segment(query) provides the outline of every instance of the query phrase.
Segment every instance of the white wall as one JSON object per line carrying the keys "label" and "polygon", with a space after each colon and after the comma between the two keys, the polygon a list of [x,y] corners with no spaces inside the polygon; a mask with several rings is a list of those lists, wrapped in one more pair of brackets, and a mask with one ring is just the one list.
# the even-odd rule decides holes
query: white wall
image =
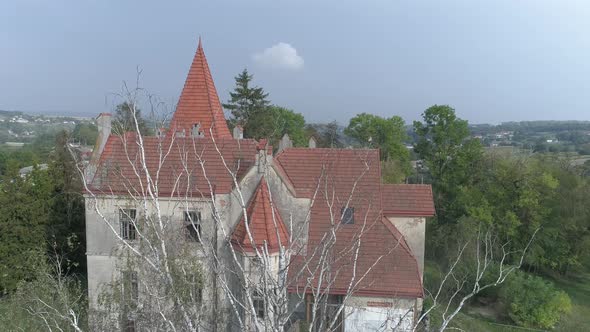
{"label": "white wall", "polygon": [[371,331],[411,331],[414,321],[415,299],[396,299],[382,298],[360,297],[354,297],[347,300],[344,311],[345,318],[344,327],[344,332]]}

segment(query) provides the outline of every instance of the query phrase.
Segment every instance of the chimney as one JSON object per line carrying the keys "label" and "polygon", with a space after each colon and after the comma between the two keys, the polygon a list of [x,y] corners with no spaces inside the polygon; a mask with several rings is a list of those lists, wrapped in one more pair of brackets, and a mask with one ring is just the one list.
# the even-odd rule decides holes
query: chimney
{"label": "chimney", "polygon": [[308,147],[311,148],[316,148],[317,143],[315,138],[312,135],[309,139]]}
{"label": "chimney", "polygon": [[[256,148],[258,153],[257,157],[258,173],[263,174],[266,169],[267,163],[267,153],[269,148],[267,139],[261,139],[258,143],[258,144]],[[270,151],[272,151],[272,148],[270,148]]]}
{"label": "chimney", "polygon": [[104,149],[109,137],[111,132],[112,113],[100,113],[96,119],[96,124],[98,128],[98,134],[92,154],[90,161],[86,169],[86,181],[88,182],[92,181],[97,168],[100,157]]}
{"label": "chimney", "polygon": [[289,136],[286,132],[285,134],[279,142],[278,147],[277,153],[278,153],[288,148],[291,148],[293,145],[292,141],[291,141]]}
{"label": "chimney", "polygon": [[233,138],[236,139],[243,139],[243,129],[240,125],[236,125],[233,129]]}

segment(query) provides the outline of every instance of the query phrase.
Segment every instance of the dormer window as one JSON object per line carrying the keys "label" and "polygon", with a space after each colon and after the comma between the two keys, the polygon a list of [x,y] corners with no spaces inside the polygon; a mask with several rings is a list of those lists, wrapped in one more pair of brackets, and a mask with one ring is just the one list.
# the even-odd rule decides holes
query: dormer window
{"label": "dormer window", "polygon": [[344,224],[354,224],[354,207],[350,207],[349,206],[345,207],[342,207],[341,212],[341,223]]}
{"label": "dormer window", "polygon": [[191,132],[191,136],[194,137],[200,138],[204,137],[204,133],[201,130],[201,124],[199,123],[195,123],[192,127]]}

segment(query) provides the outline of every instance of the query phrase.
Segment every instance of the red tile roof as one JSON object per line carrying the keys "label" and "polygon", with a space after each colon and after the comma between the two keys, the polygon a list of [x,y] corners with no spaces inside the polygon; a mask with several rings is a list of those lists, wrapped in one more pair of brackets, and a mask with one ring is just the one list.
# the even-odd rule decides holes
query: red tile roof
{"label": "red tile roof", "polygon": [[387,216],[399,216],[422,217],[435,216],[435,208],[433,198],[432,189],[430,185],[409,184],[383,184],[381,187],[382,195],[383,213]]}
{"label": "red tile roof", "polygon": [[186,136],[190,136],[193,125],[200,123],[202,131],[206,137],[210,137],[210,130],[216,138],[231,138],[232,136],[227,126],[223,111],[213,80],[203,49],[200,38],[198,47],[187,77],[186,81],[175,112],[172,119],[169,133],[172,135],[176,132],[184,130]]}
{"label": "red tile roof", "polygon": [[[286,227],[280,215],[271,203],[269,190],[266,181],[263,177],[258,185],[256,190],[249,202],[246,210],[247,214],[247,223],[244,215],[233,232],[231,241],[235,248],[242,251],[248,251],[252,252],[257,248],[266,246],[269,253],[275,253],[279,251],[281,247],[287,247],[289,238]],[[250,232],[248,235],[248,228]]]}
{"label": "red tile roof", "polygon": [[[403,238],[391,223],[383,218],[381,211],[380,171],[379,150],[289,148],[280,153],[275,159],[278,165],[293,185],[298,196],[314,197],[308,233],[308,246],[305,256],[298,256],[294,258],[291,269],[291,291],[302,291],[308,280],[313,280],[314,287],[320,287],[333,294],[345,293],[353,276],[355,253],[352,249],[357,243],[359,247],[355,281],[360,281],[353,290],[356,295],[378,296],[423,297],[422,286],[417,263]],[[337,275],[333,283],[325,281],[319,286],[318,275],[311,272],[296,275],[293,271],[300,271],[304,262],[308,262],[308,268],[302,271],[314,271],[322,265],[318,252],[327,247],[333,260],[330,265],[333,276]],[[347,205],[354,208],[354,224],[340,225],[341,208]],[[337,239],[331,244],[327,244],[325,237],[330,235],[333,230]]]}
{"label": "red tile roof", "polygon": [[[163,138],[150,136],[143,138],[146,164],[151,176],[152,188],[157,189],[159,196],[210,196],[212,190],[216,193],[229,193],[234,186],[232,176],[229,172],[235,173],[239,181],[255,163],[257,141],[248,139],[237,140],[231,139],[221,139],[214,142],[209,138],[175,137],[169,137]],[[113,135],[109,137],[99,161],[98,168],[92,181],[89,185],[90,189],[98,193],[115,194],[128,194],[141,195],[147,193],[148,180],[145,172],[142,168],[142,156],[137,135],[130,132],[123,136]],[[200,159],[204,162],[204,167],[201,167]],[[210,181],[212,188],[208,187]]]}

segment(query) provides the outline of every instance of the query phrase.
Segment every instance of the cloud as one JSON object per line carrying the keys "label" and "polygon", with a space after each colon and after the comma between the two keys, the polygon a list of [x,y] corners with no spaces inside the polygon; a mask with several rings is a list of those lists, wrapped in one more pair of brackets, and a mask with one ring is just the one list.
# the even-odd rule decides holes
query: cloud
{"label": "cloud", "polygon": [[255,62],[263,66],[274,68],[293,70],[298,70],[303,68],[304,64],[304,60],[301,56],[297,54],[297,51],[294,47],[287,43],[280,42],[260,52],[256,53],[252,57]]}

